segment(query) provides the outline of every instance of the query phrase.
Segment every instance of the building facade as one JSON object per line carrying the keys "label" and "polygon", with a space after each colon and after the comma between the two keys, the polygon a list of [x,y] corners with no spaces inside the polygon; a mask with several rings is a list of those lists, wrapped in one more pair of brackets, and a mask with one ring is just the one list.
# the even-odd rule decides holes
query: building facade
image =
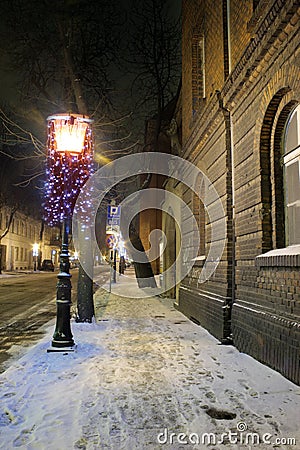
{"label": "building facade", "polygon": [[232,342],[236,347],[277,370],[296,383],[300,383],[299,354],[300,320],[300,108],[300,6],[297,0],[225,0],[217,2],[210,0],[182,0],[182,146],[180,155],[200,168],[213,184],[222,202],[226,224],[226,237],[224,250],[216,270],[207,281],[202,282],[200,274],[214,239],[212,231],[222,217],[211,220],[205,204],[189,191],[181,193],[186,203],[190,204],[199,223],[200,242],[199,255],[192,270],[178,287],[178,309],[206,328],[222,342]]}
{"label": "building facade", "polygon": [[[56,267],[58,266],[59,251],[61,239],[59,228],[51,228],[44,224],[39,220],[20,211],[15,211],[10,225],[8,231],[1,240],[2,260],[2,270],[7,271],[32,270],[40,268],[42,260],[47,259],[51,259]],[[10,207],[2,207],[0,210],[0,235],[2,235],[6,229],[8,224],[11,211]]]}

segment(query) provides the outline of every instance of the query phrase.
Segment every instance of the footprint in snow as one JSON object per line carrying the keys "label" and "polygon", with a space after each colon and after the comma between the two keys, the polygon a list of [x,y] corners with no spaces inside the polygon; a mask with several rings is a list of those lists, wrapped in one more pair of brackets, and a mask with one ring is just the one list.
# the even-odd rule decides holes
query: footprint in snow
{"label": "footprint in snow", "polygon": [[20,434],[13,442],[14,447],[20,447],[26,445],[31,441],[32,437],[33,428],[29,430],[28,429],[22,430]]}

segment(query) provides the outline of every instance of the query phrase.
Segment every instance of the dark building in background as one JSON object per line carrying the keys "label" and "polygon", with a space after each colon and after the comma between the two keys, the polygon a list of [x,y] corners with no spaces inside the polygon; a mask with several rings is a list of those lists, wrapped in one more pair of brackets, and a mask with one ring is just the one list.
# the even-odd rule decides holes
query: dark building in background
{"label": "dark building in background", "polygon": [[[152,152],[171,153],[171,139],[168,132],[171,119],[174,113],[177,101],[177,96],[171,101],[170,101],[162,113],[161,123],[157,136],[157,128],[160,120],[155,116],[147,120],[145,126],[145,135],[144,152]],[[143,246],[146,251],[150,249],[149,235],[154,230],[158,230],[162,229],[162,213],[160,209],[153,209],[149,208],[139,212],[139,233]],[[158,174],[152,174],[151,177],[147,183],[147,188],[156,189],[163,189],[166,180],[166,176]],[[152,270],[154,275],[158,275],[160,272],[160,259],[159,257],[151,261]],[[152,236],[152,243],[155,247],[155,254],[159,255],[159,240],[156,236]],[[144,182],[147,181],[147,177],[144,175],[140,177],[140,183],[142,186]],[[153,196],[155,196],[155,192],[153,192]]]}
{"label": "dark building in background", "polygon": [[291,0],[254,1],[250,0],[196,1],[182,0],[183,21],[182,121],[182,156],[201,168],[213,183],[222,201],[226,219],[226,243],[222,258],[213,276],[207,282],[199,283],[199,274],[210,246],[212,225],[200,200],[183,191],[186,202],[191,204],[199,223],[202,245],[194,268],[181,284],[179,290],[178,307],[184,314],[198,322],[224,343],[232,341],[236,347],[277,370],[296,383],[300,383],[299,357],[300,317],[300,92],[300,10],[299,1]]}

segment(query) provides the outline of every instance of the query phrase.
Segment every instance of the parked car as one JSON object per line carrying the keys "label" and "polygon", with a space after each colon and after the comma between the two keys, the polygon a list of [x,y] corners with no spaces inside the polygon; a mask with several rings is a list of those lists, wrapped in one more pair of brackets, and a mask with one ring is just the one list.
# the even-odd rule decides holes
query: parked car
{"label": "parked car", "polygon": [[42,271],[50,271],[54,272],[54,265],[52,261],[53,260],[48,259],[44,259],[46,260],[43,260],[41,268]]}

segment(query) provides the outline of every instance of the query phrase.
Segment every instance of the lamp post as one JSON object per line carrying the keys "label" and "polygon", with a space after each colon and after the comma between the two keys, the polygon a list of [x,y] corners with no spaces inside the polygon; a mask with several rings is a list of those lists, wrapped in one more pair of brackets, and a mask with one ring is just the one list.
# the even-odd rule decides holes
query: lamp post
{"label": "lamp post", "polygon": [[116,283],[116,279],[117,265],[117,250],[116,246],[114,246],[113,251],[113,283]]}
{"label": "lamp post", "polygon": [[48,124],[48,165],[47,172],[48,178],[45,207],[46,218],[51,225],[62,224],[62,240],[57,288],[56,302],[57,306],[56,325],[52,341],[52,347],[46,351],[58,351],[73,350],[75,345],[71,331],[70,318],[71,296],[71,280],[69,254],[69,238],[73,208],[81,188],[90,175],[92,160],[93,147],[91,129],[92,120],[85,116],[77,114],[57,114],[47,118]]}
{"label": "lamp post", "polygon": [[34,243],[33,246],[33,253],[34,267],[34,271],[38,270],[37,269],[37,259],[39,252],[39,245],[38,243]]}

